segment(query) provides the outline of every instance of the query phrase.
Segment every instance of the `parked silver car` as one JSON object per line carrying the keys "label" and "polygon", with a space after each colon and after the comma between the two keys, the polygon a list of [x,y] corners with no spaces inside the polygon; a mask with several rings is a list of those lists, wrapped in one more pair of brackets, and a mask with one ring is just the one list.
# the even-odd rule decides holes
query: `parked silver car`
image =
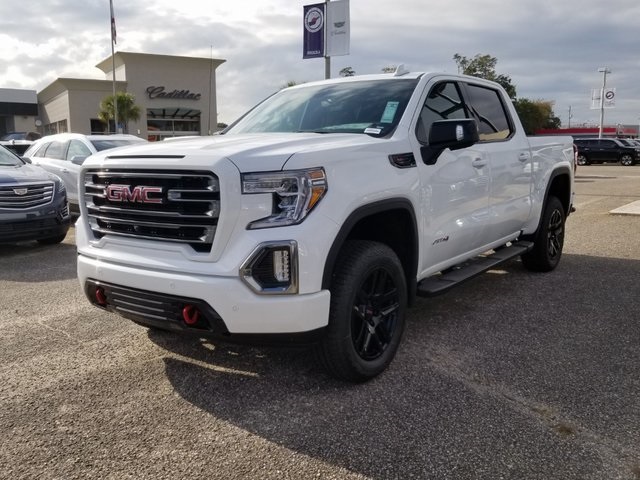
{"label": "parked silver car", "polygon": [[32,146],[24,153],[23,157],[29,158],[31,162],[60,177],[66,186],[68,198],[72,211],[78,212],[78,178],[81,165],[87,157],[99,151],[115,148],[138,143],[146,143],[144,139],[131,135],[87,135],[71,133],[63,133],[44,137],[34,142]]}

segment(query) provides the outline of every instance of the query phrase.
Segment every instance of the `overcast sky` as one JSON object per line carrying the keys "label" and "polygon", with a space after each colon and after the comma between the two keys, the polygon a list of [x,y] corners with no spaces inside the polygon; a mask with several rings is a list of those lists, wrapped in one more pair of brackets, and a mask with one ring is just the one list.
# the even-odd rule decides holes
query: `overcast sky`
{"label": "overcast sky", "polygon": [[[616,107],[605,111],[605,124],[638,124],[640,118],[640,0],[458,0],[351,0],[351,54],[332,58],[332,77],[348,65],[358,74],[377,73],[385,66],[403,63],[411,70],[457,72],[452,56],[457,53],[469,57],[484,53],[498,58],[496,71],[510,76],[520,98],[554,100],[554,110],[566,127],[570,105],[573,125],[599,122],[599,111],[590,109],[591,90],[602,86],[602,75],[597,68],[607,66],[612,72],[607,78],[607,86],[616,87]],[[315,0],[155,0],[151,2],[114,0],[117,34],[117,51],[204,57],[212,57],[227,60],[217,70],[218,121],[229,123],[251,106],[290,81],[302,82],[325,78],[323,59],[302,60],[302,8]],[[43,89],[58,77],[105,78],[95,65],[111,55],[109,0],[1,0],[0,9],[0,88]]]}

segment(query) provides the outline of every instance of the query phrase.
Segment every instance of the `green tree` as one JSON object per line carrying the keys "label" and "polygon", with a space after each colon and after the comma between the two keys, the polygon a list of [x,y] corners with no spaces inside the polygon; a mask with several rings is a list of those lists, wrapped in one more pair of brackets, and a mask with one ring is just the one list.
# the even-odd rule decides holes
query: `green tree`
{"label": "green tree", "polygon": [[343,77],[355,76],[355,71],[349,66],[347,66],[340,70],[339,75]]}
{"label": "green tree", "polygon": [[[139,121],[141,113],[140,107],[135,104],[135,98],[132,94],[125,92],[116,92],[116,101],[118,113],[118,122],[124,124],[124,133],[128,133],[128,121]],[[114,95],[109,95],[102,100],[99,106],[98,117],[102,122],[108,126],[110,121],[114,120]]]}
{"label": "green tree", "polygon": [[511,78],[507,75],[501,74],[497,74],[495,69],[498,61],[496,57],[493,57],[487,54],[478,54],[474,57],[470,59],[457,53],[452,57],[458,68],[458,73],[477,77],[493,81],[498,83],[504,88],[511,99],[516,99],[516,88],[512,83]]}
{"label": "green tree", "polygon": [[299,82],[298,82],[294,80],[290,80],[285,84],[280,87],[280,90],[297,85],[306,83],[305,81]]}
{"label": "green tree", "polygon": [[553,113],[553,102],[544,100],[531,100],[524,98],[514,100],[514,105],[525,131],[529,135],[533,135],[537,130],[547,128],[559,128],[561,123],[560,119]]}

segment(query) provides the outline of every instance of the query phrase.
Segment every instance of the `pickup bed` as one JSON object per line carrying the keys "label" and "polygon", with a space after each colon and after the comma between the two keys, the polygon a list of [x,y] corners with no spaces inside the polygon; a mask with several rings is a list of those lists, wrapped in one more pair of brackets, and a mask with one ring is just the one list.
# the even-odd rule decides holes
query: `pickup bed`
{"label": "pickup bed", "polygon": [[406,313],[416,295],[435,295],[518,255],[526,269],[549,272],[559,264],[563,246],[565,220],[572,207],[574,156],[572,138],[554,137],[527,138],[509,99],[500,85],[472,77],[433,73],[408,73],[400,69],[393,74],[341,78],[287,88],[268,98],[219,135],[129,148],[90,156],[81,169],[80,216],[77,226],[78,275],[89,301],[148,327],[233,340],[311,342],[320,361],[333,376],[352,381],[365,381],[381,373],[393,359],[403,335]]}

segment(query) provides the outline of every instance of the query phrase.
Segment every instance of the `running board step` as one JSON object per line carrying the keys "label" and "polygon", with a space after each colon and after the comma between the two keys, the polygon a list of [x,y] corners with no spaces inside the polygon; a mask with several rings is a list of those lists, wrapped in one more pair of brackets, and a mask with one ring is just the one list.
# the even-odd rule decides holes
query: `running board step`
{"label": "running board step", "polygon": [[533,248],[533,242],[523,241],[519,241],[498,250],[490,254],[484,254],[471,259],[464,263],[453,267],[445,271],[425,279],[419,283],[417,292],[419,296],[428,297],[438,295],[463,282],[481,274],[491,269],[500,264],[525,253]]}

